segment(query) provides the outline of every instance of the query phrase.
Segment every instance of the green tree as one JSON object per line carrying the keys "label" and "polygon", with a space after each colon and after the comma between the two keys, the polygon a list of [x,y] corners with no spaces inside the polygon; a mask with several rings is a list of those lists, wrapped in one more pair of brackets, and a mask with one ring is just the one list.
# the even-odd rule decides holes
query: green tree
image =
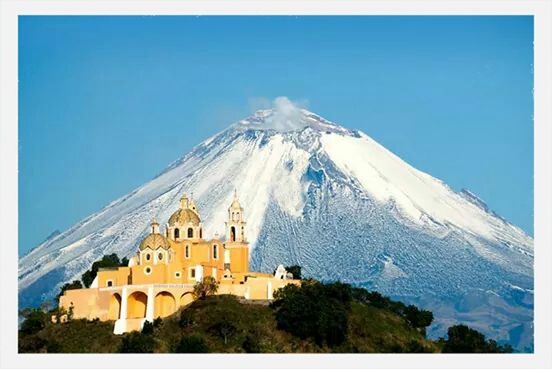
{"label": "green tree", "polygon": [[351,287],[347,284],[339,283],[323,284],[312,280],[302,281],[301,286],[290,284],[279,290],[275,294],[275,299],[271,305],[275,312],[278,328],[287,331],[300,338],[313,338],[318,345],[325,343],[329,346],[336,346],[344,342],[347,336],[348,320],[348,314],[352,297]]}
{"label": "green tree", "polygon": [[448,330],[448,335],[443,348],[443,352],[448,353],[479,353],[486,352],[487,344],[483,334],[465,325],[456,325],[450,327]]}
{"label": "green tree", "polygon": [[191,335],[189,336],[183,336],[175,347],[173,352],[178,353],[209,353],[209,348],[204,338],[200,336],[196,335]]}
{"label": "green tree", "polygon": [[193,294],[196,299],[200,299],[204,300],[208,296],[216,294],[218,290],[218,283],[212,276],[204,277],[202,281],[195,284],[193,290]]}
{"label": "green tree", "polygon": [[93,262],[91,269],[87,270],[81,277],[83,284],[88,289],[96,277],[99,269],[104,268],[126,266],[128,265],[128,259],[124,257],[121,261],[116,253],[108,255],[104,255],[100,260]]}
{"label": "green tree", "polygon": [[83,286],[80,280],[73,280],[72,282],[68,283],[66,283],[61,287],[60,292],[57,296],[56,299],[57,302],[59,302],[59,298],[64,294],[64,292],[68,290],[79,289],[83,288]]}
{"label": "green tree", "polygon": [[415,305],[408,305],[404,310],[404,316],[411,326],[415,328],[422,329],[425,336],[425,328],[432,324],[433,318],[433,314],[431,311],[418,309]]}
{"label": "green tree", "polygon": [[285,267],[286,271],[292,274],[294,279],[301,279],[301,266],[297,265],[293,265],[291,266]]}
{"label": "green tree", "polygon": [[34,308],[26,308],[21,313],[24,318],[19,330],[21,334],[25,335],[29,335],[34,334],[42,330],[46,325],[48,318],[46,313],[40,309]]}

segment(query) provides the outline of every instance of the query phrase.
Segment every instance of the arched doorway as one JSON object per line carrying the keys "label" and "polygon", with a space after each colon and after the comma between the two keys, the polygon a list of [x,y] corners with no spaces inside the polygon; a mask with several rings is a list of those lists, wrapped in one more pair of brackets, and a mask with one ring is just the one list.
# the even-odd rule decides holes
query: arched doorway
{"label": "arched doorway", "polygon": [[194,300],[193,296],[191,292],[186,292],[188,293],[184,293],[180,298],[180,304],[178,304],[182,307],[188,305],[194,301]]}
{"label": "arched doorway", "polygon": [[131,319],[136,318],[146,318],[147,300],[147,296],[144,292],[136,291],[131,294],[128,298],[127,318]]}
{"label": "arched doorway", "polygon": [[176,311],[176,302],[174,297],[170,292],[164,291],[159,293],[155,296],[154,313],[154,317],[165,317],[172,314]]}
{"label": "arched doorway", "polygon": [[120,318],[121,300],[121,296],[117,293],[116,293],[111,296],[109,306],[108,316],[108,320],[116,320]]}

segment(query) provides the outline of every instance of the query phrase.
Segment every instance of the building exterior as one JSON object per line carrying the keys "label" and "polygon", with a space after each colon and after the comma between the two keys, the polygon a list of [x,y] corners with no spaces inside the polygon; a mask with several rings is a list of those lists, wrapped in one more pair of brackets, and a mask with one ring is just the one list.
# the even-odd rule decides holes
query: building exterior
{"label": "building exterior", "polygon": [[280,265],[274,274],[257,273],[249,271],[249,247],[246,236],[246,224],[243,211],[236,194],[228,210],[225,238],[203,239],[203,227],[199,213],[193,200],[185,195],[181,198],[179,208],[172,214],[162,233],[157,222],[152,220],[150,234],[143,239],[136,254],[130,258],[128,266],[100,269],[90,288],[67,290],[60,298],[60,307],[72,311],[74,318],[109,320],[115,320],[114,333],[119,334],[134,330],[140,330],[146,320],[151,321],[158,317],[164,317],[191,303],[194,298],[192,293],[194,285],[210,275],[219,283],[217,294],[232,294],[248,300],[272,300],[274,291],[290,283],[299,283]]}

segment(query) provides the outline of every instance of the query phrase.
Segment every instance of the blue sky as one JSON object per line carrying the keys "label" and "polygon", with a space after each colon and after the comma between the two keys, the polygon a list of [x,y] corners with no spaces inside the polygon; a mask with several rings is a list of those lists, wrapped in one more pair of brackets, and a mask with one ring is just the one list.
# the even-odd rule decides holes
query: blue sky
{"label": "blue sky", "polygon": [[422,17],[19,17],[19,198],[20,254],[35,246],[56,229],[63,230],[144,183],[203,140],[250,113],[255,100],[283,96],[306,103],[308,109],[352,129],[360,129],[417,168],[441,179],[455,189],[467,188],[485,200],[493,210],[533,235],[533,18],[528,16]]}

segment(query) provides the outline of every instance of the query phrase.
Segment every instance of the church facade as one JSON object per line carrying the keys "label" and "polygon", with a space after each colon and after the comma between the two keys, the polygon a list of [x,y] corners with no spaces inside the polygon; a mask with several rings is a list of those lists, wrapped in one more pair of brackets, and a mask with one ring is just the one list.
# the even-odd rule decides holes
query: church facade
{"label": "church facade", "polygon": [[247,300],[271,300],[275,291],[289,283],[298,283],[280,264],[273,275],[249,271],[249,246],[246,236],[246,223],[244,219],[244,211],[235,193],[234,198],[228,210],[225,236],[207,240],[203,238],[203,227],[199,213],[193,199],[183,195],[179,207],[170,217],[162,232],[157,221],[152,220],[150,232],[141,242],[135,255],[130,258],[128,266],[100,269],[90,288],[67,290],[60,298],[59,303],[60,307],[72,312],[74,318],[99,319],[103,321],[111,320],[115,321],[114,333],[118,334],[141,329],[145,321],[152,321],[156,318],[170,315],[194,301],[192,292],[195,284],[202,281],[206,277],[213,277],[218,283],[218,294],[232,294]]}

